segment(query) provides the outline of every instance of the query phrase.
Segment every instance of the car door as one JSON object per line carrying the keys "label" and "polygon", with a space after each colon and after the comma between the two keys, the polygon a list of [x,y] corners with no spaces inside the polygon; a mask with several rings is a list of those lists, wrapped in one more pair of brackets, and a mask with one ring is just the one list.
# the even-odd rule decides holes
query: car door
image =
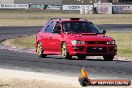
{"label": "car door", "polygon": [[[61,30],[60,23],[56,22],[56,24],[54,28],[53,27],[53,32],[51,36],[52,37],[51,42],[51,46],[53,51],[56,52],[60,52],[61,50],[61,34],[59,33],[55,33],[54,31],[56,26],[57,28],[57,29]],[[59,28],[58,29],[58,27],[59,27]]]}
{"label": "car door", "polygon": [[52,35],[53,29],[55,25],[55,24],[52,20],[47,26],[44,31],[44,34],[42,34],[42,44],[45,51],[52,51],[52,46],[51,48],[52,42]]}

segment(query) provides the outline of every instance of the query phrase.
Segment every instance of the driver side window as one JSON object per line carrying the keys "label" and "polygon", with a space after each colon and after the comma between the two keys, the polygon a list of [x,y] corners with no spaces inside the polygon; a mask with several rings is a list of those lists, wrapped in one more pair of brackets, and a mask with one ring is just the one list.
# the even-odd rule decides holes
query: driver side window
{"label": "driver side window", "polygon": [[52,22],[46,27],[45,32],[46,33],[52,33],[53,31],[53,27],[54,29],[55,24],[56,23]]}
{"label": "driver side window", "polygon": [[53,33],[60,33],[61,27],[60,26],[60,22],[56,22],[56,23],[53,29]]}

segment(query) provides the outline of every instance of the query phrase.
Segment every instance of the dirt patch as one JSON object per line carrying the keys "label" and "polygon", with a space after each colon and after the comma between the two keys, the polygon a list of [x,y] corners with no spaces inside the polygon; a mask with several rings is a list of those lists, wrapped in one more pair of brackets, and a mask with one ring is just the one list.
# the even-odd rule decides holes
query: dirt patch
{"label": "dirt patch", "polygon": [[80,86],[77,78],[72,77],[68,77],[56,75],[49,74],[39,73],[30,72],[18,71],[14,70],[0,69],[0,88],[78,88],[82,87]]}
{"label": "dirt patch", "polygon": [[7,79],[2,80],[4,79],[0,79],[2,81],[0,85],[0,88],[79,88],[71,85],[66,85],[59,83],[50,82],[42,80],[34,80],[24,79],[26,80],[22,79],[16,79],[18,78],[11,79],[7,78]]}

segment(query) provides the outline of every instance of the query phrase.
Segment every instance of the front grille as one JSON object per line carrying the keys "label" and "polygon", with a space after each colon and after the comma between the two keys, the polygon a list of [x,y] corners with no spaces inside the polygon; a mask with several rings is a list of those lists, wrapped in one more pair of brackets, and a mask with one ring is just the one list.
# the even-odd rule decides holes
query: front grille
{"label": "front grille", "polygon": [[115,50],[116,52],[115,47],[109,47],[109,52],[115,52]]}
{"label": "front grille", "polygon": [[106,44],[106,42],[104,41],[87,41],[86,44]]}
{"label": "front grille", "polygon": [[107,47],[88,47],[87,49],[87,53],[107,53],[108,49],[107,51]]}

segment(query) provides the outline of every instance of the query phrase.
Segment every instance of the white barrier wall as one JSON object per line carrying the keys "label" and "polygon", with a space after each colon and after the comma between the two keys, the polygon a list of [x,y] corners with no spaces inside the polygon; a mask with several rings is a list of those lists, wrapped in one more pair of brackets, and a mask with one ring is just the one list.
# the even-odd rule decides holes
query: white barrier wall
{"label": "white barrier wall", "polygon": [[93,7],[96,7],[97,13],[102,14],[110,14],[114,13],[117,14],[128,13],[132,13],[132,5],[112,5],[112,3],[94,3],[94,5],[37,5],[21,4],[0,4],[0,9],[30,9],[28,8],[32,9],[39,8],[43,10],[44,9],[60,10],[67,10],[76,11],[80,11],[80,14],[87,14],[92,13],[93,9]]}
{"label": "white barrier wall", "polygon": [[82,6],[80,6],[80,14],[84,14],[85,12],[85,8],[82,4]]}
{"label": "white barrier wall", "polygon": [[63,5],[48,5],[46,9],[57,10],[61,10],[62,6]]}
{"label": "white barrier wall", "polygon": [[112,3],[98,3],[96,4],[97,8],[97,12],[100,14],[112,14]]}
{"label": "white barrier wall", "polygon": [[28,9],[29,7],[29,5],[27,4],[0,4],[0,9]]}
{"label": "white barrier wall", "polygon": [[62,10],[80,10],[80,6],[82,5],[63,5]]}
{"label": "white barrier wall", "polygon": [[93,9],[93,5],[63,5],[62,10],[67,10],[76,11],[80,11],[80,14],[88,14],[92,12],[89,12]]}
{"label": "white barrier wall", "polygon": [[93,5],[63,5],[62,10],[76,10],[80,11],[80,9],[84,7],[84,8],[89,7],[89,8],[93,8]]}
{"label": "white barrier wall", "polygon": [[132,13],[132,5],[113,5],[112,8],[113,13],[121,13],[119,14],[124,13]]}

